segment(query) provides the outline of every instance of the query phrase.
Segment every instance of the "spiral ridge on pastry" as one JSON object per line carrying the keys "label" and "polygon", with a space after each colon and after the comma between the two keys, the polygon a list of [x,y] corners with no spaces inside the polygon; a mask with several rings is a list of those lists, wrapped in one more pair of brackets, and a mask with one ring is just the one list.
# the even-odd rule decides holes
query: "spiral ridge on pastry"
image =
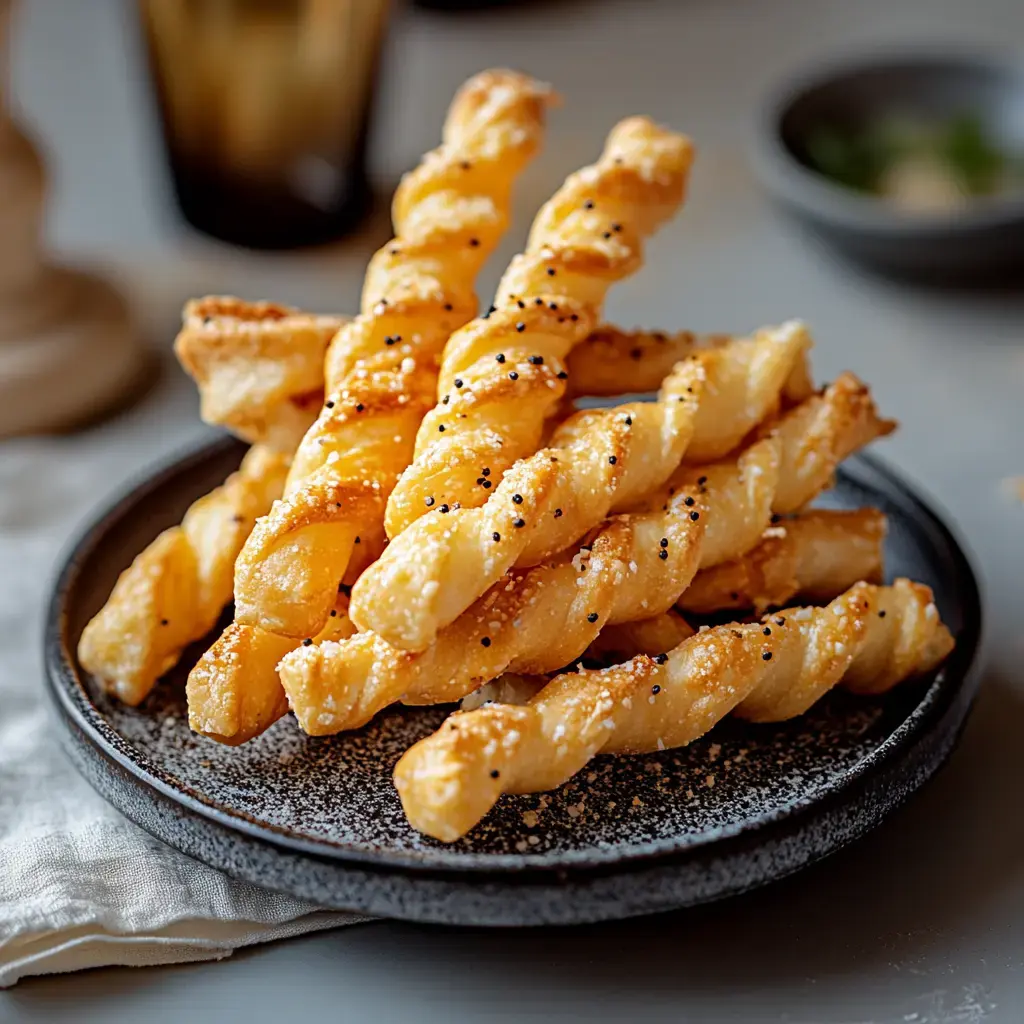
{"label": "spiral ridge on pastry", "polygon": [[487,496],[484,504],[472,508],[441,505],[393,539],[380,560],[363,575],[354,589],[351,616],[361,629],[372,630],[396,647],[421,651],[512,566],[529,567],[568,547],[611,513],[624,510],[664,483],[681,462],[707,462],[732,451],[763,419],[778,408],[790,380],[806,381],[805,357],[811,341],[803,324],[790,323],[691,354],[665,379],[657,403],[639,402],[575,414],[554,432],[549,446],[516,463],[500,481],[486,462],[473,464],[477,491]]}
{"label": "spiral ridge on pastry", "polygon": [[323,404],[323,363],[328,344],[348,318],[339,316],[309,314],[288,306],[267,302],[250,302],[231,296],[208,296],[190,301],[184,306],[181,329],[174,343],[177,359],[198,385],[201,401],[201,417],[208,423],[223,426],[242,439],[293,454]]}
{"label": "spiral ridge on pastry", "polygon": [[683,746],[704,734],[730,712],[757,722],[781,721],[801,714],[838,683],[858,693],[880,693],[906,679],[932,671],[949,653],[954,643],[926,587],[901,578],[888,588],[860,582],[825,607],[796,607],[764,617],[759,623],[726,625],[700,632],[665,654],[654,657],[641,655],[618,667],[560,675],[523,706],[491,703],[450,717],[435,733],[415,745],[399,760],[393,776],[408,819],[415,829],[447,843],[471,831],[503,793],[529,793],[554,789],[573,776],[598,753],[643,753]]}
{"label": "spiral ridge on pastry", "polygon": [[795,513],[829,484],[838,462],[892,427],[879,418],[865,386],[847,373],[820,394],[811,397],[770,425],[767,436],[744,449],[740,455],[707,467],[682,469],[650,511],[616,516],[597,529],[580,550],[529,570],[510,572],[421,652],[398,650],[372,631],[359,633],[345,641],[300,647],[284,658],[278,668],[293,711],[304,731],[318,735],[359,727],[392,702],[431,704],[457,700],[502,672],[536,674],[558,670],[581,655],[606,625],[646,619],[673,607],[698,570],[737,559],[758,546],[774,513]]}
{"label": "spiral ridge on pastry", "polygon": [[397,236],[371,258],[364,283],[360,314],[340,329],[328,348],[324,369],[326,402],[298,449],[283,499],[257,525],[237,561],[235,579],[237,621],[295,637],[311,637],[324,626],[357,537],[382,519],[385,503],[397,477],[413,457],[413,439],[422,416],[434,403],[439,360],[449,334],[475,314],[474,279],[507,225],[511,184],[538,146],[551,93],[545,86],[515,72],[493,71],[474,76],[455,97],[444,127],[443,143],[401,181],[391,209]]}
{"label": "spiral ridge on pastry", "polygon": [[287,456],[256,445],[247,452],[239,468],[221,486],[194,502],[180,524],[164,531],[136,557],[131,566],[121,574],[104,606],[86,626],[78,645],[79,662],[108,691],[127,704],[138,705],[148,694],[159,677],[175,664],[184,648],[207,633],[231,599],[233,564],[257,517],[266,513],[283,491],[289,463]]}
{"label": "spiral ridge on pastry", "polygon": [[424,418],[417,435],[415,461],[405,470],[389,499],[385,524],[392,540],[432,507],[481,505],[488,495],[474,482],[486,465],[496,486],[509,466],[538,449],[545,420],[565,393],[566,355],[598,325],[605,294],[611,284],[634,272],[642,262],[642,242],[676,211],[683,198],[693,154],[691,141],[640,116],[622,121],[611,131],[598,162],[572,174],[536,216],[524,252],[512,260],[500,283],[492,310],[454,334],[445,349],[439,382],[440,402]]}

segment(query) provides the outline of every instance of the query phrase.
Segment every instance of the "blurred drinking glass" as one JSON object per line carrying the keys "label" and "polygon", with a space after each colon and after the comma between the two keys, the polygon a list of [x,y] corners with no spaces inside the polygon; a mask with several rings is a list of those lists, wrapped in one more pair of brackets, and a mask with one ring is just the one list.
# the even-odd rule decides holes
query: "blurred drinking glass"
{"label": "blurred drinking glass", "polygon": [[223,240],[255,248],[284,248],[321,243],[341,236],[358,222],[369,206],[370,192],[366,172],[366,143],[377,70],[389,4],[388,0],[140,0],[143,24],[176,193],[185,218],[198,229]]}

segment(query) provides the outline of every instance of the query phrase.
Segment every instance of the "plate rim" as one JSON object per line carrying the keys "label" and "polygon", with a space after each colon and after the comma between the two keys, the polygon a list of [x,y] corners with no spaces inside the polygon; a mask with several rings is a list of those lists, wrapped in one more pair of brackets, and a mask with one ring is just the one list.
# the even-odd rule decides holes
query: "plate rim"
{"label": "plate rim", "polygon": [[74,652],[67,645],[67,598],[84,563],[115,524],[139,502],[177,477],[236,449],[240,457],[246,446],[228,435],[196,445],[165,459],[152,471],[137,474],[73,536],[60,555],[48,605],[44,631],[44,684],[59,708],[99,752],[129,773],[136,783],[149,787],[182,809],[229,830],[292,853],[354,868],[425,876],[466,875],[526,878],[629,871],[685,860],[732,841],[754,839],[772,829],[798,826],[800,819],[840,802],[867,778],[884,770],[890,761],[922,739],[967,689],[968,704],[976,691],[983,624],[983,611],[979,585],[969,554],[958,534],[901,474],[875,455],[859,453],[840,466],[839,473],[857,479],[857,470],[882,477],[895,501],[909,509],[933,542],[950,553],[964,619],[955,650],[905,717],[875,749],[848,768],[837,782],[759,814],[755,819],[703,831],[630,844],[537,854],[479,853],[440,845],[423,850],[397,850],[298,836],[283,827],[249,818],[163,774],[145,753],[116,732],[90,697]]}

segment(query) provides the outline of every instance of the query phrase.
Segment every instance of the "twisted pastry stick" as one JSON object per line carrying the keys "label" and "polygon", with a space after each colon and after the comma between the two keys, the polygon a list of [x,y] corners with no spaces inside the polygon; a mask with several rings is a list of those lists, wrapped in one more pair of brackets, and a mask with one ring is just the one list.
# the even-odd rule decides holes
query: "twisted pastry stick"
{"label": "twisted pastry stick", "polygon": [[610,133],[598,163],[574,173],[536,215],[525,252],[514,259],[501,280],[493,309],[454,334],[446,347],[439,382],[441,401],[424,419],[417,436],[415,461],[407,468],[389,498],[385,526],[392,539],[433,506],[480,506],[488,496],[475,482],[483,465],[490,469],[495,486],[515,461],[537,450],[545,420],[565,393],[565,357],[597,324],[606,291],[612,283],[634,272],[642,263],[642,242],[675,212],[682,201],[693,153],[690,140],[638,117],[620,122]]}
{"label": "twisted pastry stick", "polygon": [[[294,639],[232,622],[190,671],[186,687],[189,711],[189,723],[192,730],[224,744],[239,745],[262,733],[288,711],[288,704],[276,670],[278,661],[297,646]],[[348,596],[340,593],[323,630],[311,642],[340,641],[354,634],[355,628],[348,616]]]}
{"label": "twisted pastry stick", "polygon": [[682,470],[665,505],[645,513],[621,515],[606,522],[574,557],[567,552],[551,563],[508,575],[440,634],[432,645],[418,654],[397,649],[373,632],[360,633],[341,643],[302,647],[283,659],[278,669],[291,706],[304,730],[316,736],[358,727],[395,700],[422,704],[454,701],[505,672],[532,674],[556,671],[579,657],[606,625],[649,618],[672,607],[698,570],[738,558],[758,545],[774,511],[787,514],[801,508],[829,483],[838,462],[892,427],[878,418],[864,386],[851,375],[844,375],[820,395],[813,396],[782,417],[766,437],[725,462],[705,468]]}
{"label": "twisted pastry stick", "polygon": [[[531,566],[574,543],[609,514],[625,509],[665,482],[686,454],[691,461],[715,460],[736,447],[750,431],[777,408],[790,379],[806,380],[805,354],[811,340],[802,324],[793,323],[690,355],[665,380],[657,403],[642,402],[576,414],[555,431],[550,446],[515,464],[482,507],[453,509],[443,505],[393,540],[381,559],[363,575],[353,591],[352,618],[362,630],[372,629],[394,646],[421,651],[512,566]],[[472,464],[480,493],[488,494],[494,476],[488,465]]]}
{"label": "twisted pastry stick", "polygon": [[472,289],[477,272],[506,227],[511,183],[537,148],[550,91],[523,75],[494,71],[473,77],[457,94],[445,123],[443,144],[402,180],[394,199],[393,216],[397,237],[375,254],[366,272],[360,316],[342,327],[330,345],[325,364],[327,402],[299,448],[289,477],[286,498],[258,523],[236,564],[235,589],[237,621],[295,637],[313,636],[325,623],[357,536],[382,519],[384,504],[398,475],[413,457],[413,436],[425,411],[433,404],[440,353],[451,332],[472,317],[477,304]]}
{"label": "twisted pastry stick", "polygon": [[193,503],[181,523],[162,532],[120,576],[105,605],[86,626],[78,645],[79,662],[105,689],[127,704],[138,705],[148,694],[159,677],[176,663],[184,647],[208,633],[231,598],[233,563],[258,515],[264,515],[283,490],[288,467],[288,457],[256,445],[248,451],[239,469],[218,488]]}
{"label": "twisted pastry stick", "polygon": [[905,679],[932,671],[949,653],[955,642],[939,618],[929,588],[900,578],[891,588],[858,583],[826,607],[792,608],[754,624],[734,624],[704,631],[657,658],[642,655],[619,667],[558,676],[524,706],[493,704],[453,715],[437,732],[413,746],[398,762],[394,777],[407,817],[416,830],[450,843],[474,827],[503,793],[528,793],[553,789],[572,777],[598,753],[642,753],[682,746],[698,738],[731,711],[757,722],[780,721],[801,714],[840,681],[855,692],[879,694]]}
{"label": "twisted pastry stick", "polygon": [[742,558],[698,572],[679,600],[678,607],[687,612],[705,614],[726,610],[754,608],[759,613],[798,597],[813,603],[830,600],[855,581],[880,582],[882,578],[883,546],[886,530],[885,516],[875,508],[855,510],[814,510],[784,519],[767,530],[761,543]]}
{"label": "twisted pastry stick", "polygon": [[[583,661],[607,666],[628,660],[639,654],[655,655],[673,648],[696,632],[677,611],[671,610],[649,619],[607,626],[585,652]],[[504,673],[496,679],[485,684],[462,699],[459,706],[463,710],[471,710],[490,702],[514,704],[526,704],[549,681],[547,676]]]}
{"label": "twisted pastry stick", "polygon": [[188,302],[183,311],[183,325],[174,345],[180,364],[196,380],[201,398],[201,417],[208,423],[221,425],[253,444],[258,443],[292,454],[315,419],[323,400],[323,361],[329,342],[348,318],[307,314],[293,308],[266,302],[251,303],[231,296],[209,296]]}

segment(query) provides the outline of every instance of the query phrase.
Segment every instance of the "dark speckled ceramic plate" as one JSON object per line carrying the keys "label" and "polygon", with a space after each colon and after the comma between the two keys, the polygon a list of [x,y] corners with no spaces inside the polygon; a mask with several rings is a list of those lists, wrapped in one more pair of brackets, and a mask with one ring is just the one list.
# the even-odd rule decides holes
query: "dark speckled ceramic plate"
{"label": "dark speckled ceramic plate", "polygon": [[761,727],[729,720],[684,750],[633,758],[598,758],[587,771],[551,795],[504,798],[483,825],[451,847],[421,837],[407,825],[391,781],[392,766],[407,746],[436,727],[448,709],[394,710],[357,733],[318,739],[304,737],[290,716],[241,749],[225,748],[189,732],[183,693],[183,678],[203,645],[198,645],[139,709],[128,709],[102,696],[73,656],[80,633],[132,556],[238,464],[241,446],[222,440],[176,462],[129,493],[74,545],[55,588],[46,638],[48,681],[70,755],[90,782],[123,813],[172,846],[236,876],[331,906],[423,921],[499,925],[583,922],[653,912],[717,898],[778,878],[824,856],[873,827],[936,770],[954,746],[975,690],[980,611],[977,586],[967,561],[952,535],[912,492],[880,464],[860,457],[845,466],[829,502],[842,507],[877,504],[889,517],[888,570],[931,584],[944,619],[957,635],[957,650],[936,677],[899,688],[884,699],[860,699],[835,691],[800,720]]}

